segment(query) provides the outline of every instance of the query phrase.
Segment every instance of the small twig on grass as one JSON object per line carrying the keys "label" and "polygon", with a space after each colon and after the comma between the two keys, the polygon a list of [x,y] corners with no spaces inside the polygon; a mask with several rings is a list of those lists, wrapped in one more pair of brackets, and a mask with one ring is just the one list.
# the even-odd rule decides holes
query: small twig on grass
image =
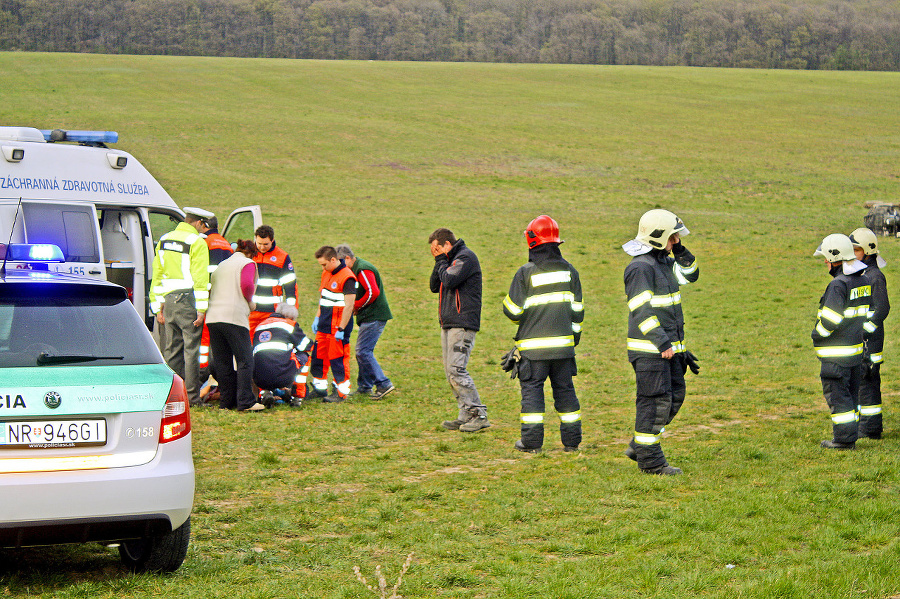
{"label": "small twig on grass", "polygon": [[408,570],[412,562],[413,555],[412,551],[407,557],[402,567],[396,583],[392,589],[389,597],[387,594],[387,582],[381,570],[381,566],[377,565],[375,570],[378,581],[378,589],[373,588],[362,574],[359,566],[354,565],[353,570],[358,580],[381,599],[402,599],[402,596],[397,593],[402,583],[403,577]]}

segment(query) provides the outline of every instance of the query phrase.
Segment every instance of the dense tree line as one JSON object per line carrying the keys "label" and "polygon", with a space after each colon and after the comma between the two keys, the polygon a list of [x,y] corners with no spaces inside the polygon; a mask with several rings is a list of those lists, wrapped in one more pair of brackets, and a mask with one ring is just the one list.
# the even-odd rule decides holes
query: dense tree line
{"label": "dense tree line", "polygon": [[895,0],[431,0],[121,0],[117,2],[90,0],[0,0],[0,50],[12,50],[341,59],[523,62],[714,66],[825,69],[900,70],[900,4]]}

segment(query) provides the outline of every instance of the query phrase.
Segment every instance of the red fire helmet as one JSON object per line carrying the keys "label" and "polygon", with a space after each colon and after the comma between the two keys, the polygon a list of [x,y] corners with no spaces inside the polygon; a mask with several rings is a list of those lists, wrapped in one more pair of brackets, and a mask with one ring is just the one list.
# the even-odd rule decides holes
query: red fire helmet
{"label": "red fire helmet", "polygon": [[542,244],[550,242],[560,243],[559,231],[559,227],[556,221],[547,215],[541,215],[530,222],[525,231],[525,238],[530,249]]}

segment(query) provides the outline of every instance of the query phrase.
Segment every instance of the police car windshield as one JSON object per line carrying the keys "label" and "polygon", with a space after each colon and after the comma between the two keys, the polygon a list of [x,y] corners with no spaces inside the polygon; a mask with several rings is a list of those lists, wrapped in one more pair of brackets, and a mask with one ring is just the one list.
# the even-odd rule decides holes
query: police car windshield
{"label": "police car windshield", "polygon": [[130,303],[117,298],[61,297],[23,297],[13,299],[0,292],[0,367],[33,367],[39,364],[51,366],[77,365],[82,366],[154,364],[163,362],[161,356],[146,328]]}

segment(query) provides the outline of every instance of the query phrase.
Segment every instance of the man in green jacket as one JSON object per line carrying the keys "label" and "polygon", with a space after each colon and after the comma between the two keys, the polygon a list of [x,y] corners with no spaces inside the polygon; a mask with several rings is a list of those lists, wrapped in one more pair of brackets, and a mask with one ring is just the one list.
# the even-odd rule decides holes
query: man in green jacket
{"label": "man in green jacket", "polygon": [[207,245],[200,232],[204,218],[212,217],[212,213],[198,208],[185,208],[185,220],[172,231],[162,236],[156,248],[150,293],[151,309],[157,316],[158,323],[165,327],[164,337],[166,341],[163,353],[168,366],[184,379],[187,394],[191,405],[200,405],[200,375],[199,354],[202,330],[209,299],[209,254]]}
{"label": "man in green jacket", "polygon": [[378,270],[369,262],[355,256],[349,245],[341,244],[336,247],[337,256],[349,267],[357,278],[357,296],[354,307],[358,329],[355,351],[355,355],[358,366],[357,393],[371,395],[373,399],[382,399],[395,389],[389,378],[385,375],[374,355],[374,349],[386,325],[392,316]]}

